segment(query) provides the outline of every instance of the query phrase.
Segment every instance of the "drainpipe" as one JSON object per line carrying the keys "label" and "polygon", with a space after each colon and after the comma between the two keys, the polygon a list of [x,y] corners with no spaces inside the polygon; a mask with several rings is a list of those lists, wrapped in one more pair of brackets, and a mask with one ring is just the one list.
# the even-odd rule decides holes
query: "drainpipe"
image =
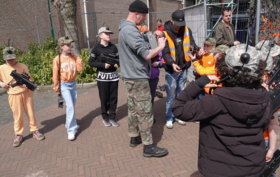
{"label": "drainpipe", "polygon": [[[149,17],[149,13],[148,11],[147,17],[147,21],[148,25],[147,24],[149,31],[150,29],[150,22]],[[147,0],[147,6],[149,10],[149,0]]]}
{"label": "drainpipe", "polygon": [[86,35],[88,47],[89,50],[90,48],[89,37],[88,22],[87,13],[86,2],[87,1],[83,0],[84,5],[85,19],[86,31]]}
{"label": "drainpipe", "polygon": [[50,9],[49,0],[47,0],[48,4],[49,15],[51,28],[51,32],[52,38],[54,38],[54,34],[53,29],[52,22]]}

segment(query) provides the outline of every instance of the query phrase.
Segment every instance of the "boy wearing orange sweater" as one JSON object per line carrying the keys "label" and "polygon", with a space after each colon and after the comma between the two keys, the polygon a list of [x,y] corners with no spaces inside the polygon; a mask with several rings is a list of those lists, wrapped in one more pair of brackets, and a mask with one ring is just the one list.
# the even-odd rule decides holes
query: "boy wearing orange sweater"
{"label": "boy wearing orange sweater", "polygon": [[[227,49],[229,49],[228,47],[224,45],[219,45],[216,49],[215,47],[216,43],[215,39],[212,38],[208,38],[204,43],[204,49],[205,53],[200,60],[195,57],[197,56],[193,56],[189,55],[195,68],[196,73],[200,76],[203,76],[204,74],[209,75],[217,75],[215,65],[217,59],[221,57],[221,54],[224,54]],[[204,91],[199,95],[199,99],[207,93],[208,95],[209,91],[209,88],[204,88]]]}
{"label": "boy wearing orange sweater", "polygon": [[[58,56],[53,59],[53,75],[54,89],[58,95],[62,94],[66,104],[66,120],[65,127],[67,128],[68,138],[69,141],[75,140],[75,136],[79,127],[77,124],[75,114],[75,105],[77,97],[76,79],[77,73],[83,71],[83,62],[81,58],[76,54],[71,52],[71,45],[72,39],[70,39],[66,36],[67,37],[62,37],[58,39],[58,46],[60,51]],[[59,71],[60,70],[61,87],[59,91]],[[60,66],[59,63],[59,57],[60,59]],[[60,92],[61,89],[61,94]]]}
{"label": "boy wearing orange sweater", "polygon": [[[8,99],[12,112],[13,110],[14,124],[14,128],[15,136],[13,144],[14,147],[17,147],[21,145],[23,140],[24,123],[23,122],[23,107],[28,118],[30,130],[33,134],[33,137],[39,140],[42,140],[46,137],[38,131],[37,123],[34,114],[34,109],[33,94],[31,90],[27,89],[26,85],[19,85],[12,88],[10,85],[16,82],[10,74],[15,69],[18,74],[27,73],[30,77],[29,71],[26,65],[16,62],[16,56],[15,49],[12,47],[6,47],[3,51],[3,58],[7,63],[0,66],[0,86],[5,89],[9,95],[9,99]],[[31,76],[29,80],[33,80]]]}

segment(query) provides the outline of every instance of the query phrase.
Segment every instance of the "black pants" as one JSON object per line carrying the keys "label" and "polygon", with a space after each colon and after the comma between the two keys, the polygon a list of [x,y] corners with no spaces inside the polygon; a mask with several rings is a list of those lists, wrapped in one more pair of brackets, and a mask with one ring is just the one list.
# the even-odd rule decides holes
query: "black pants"
{"label": "black pants", "polygon": [[[102,116],[104,120],[108,121],[109,119],[111,120],[115,120],[116,110],[117,106],[118,94],[118,85],[119,81],[105,82],[101,81],[97,81],[98,88],[99,90],[99,94],[101,105]],[[109,110],[109,115],[108,113]]]}

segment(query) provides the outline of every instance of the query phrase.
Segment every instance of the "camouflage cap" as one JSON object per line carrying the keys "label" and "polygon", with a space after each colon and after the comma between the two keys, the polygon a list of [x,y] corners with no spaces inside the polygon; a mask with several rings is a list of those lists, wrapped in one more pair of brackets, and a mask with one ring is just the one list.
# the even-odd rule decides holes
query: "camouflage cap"
{"label": "camouflage cap", "polygon": [[266,61],[266,66],[265,71],[270,71],[272,69],[273,65],[273,59],[271,55],[269,54],[268,56],[268,52],[264,52],[260,50],[258,50],[258,54],[260,58],[260,60],[265,61]]}
{"label": "camouflage cap", "polygon": [[5,60],[9,60],[17,58],[16,57],[16,52],[14,48],[12,47],[5,47],[3,50],[3,59]]}
{"label": "camouflage cap", "polygon": [[[234,67],[241,67],[243,64],[240,59],[241,55],[246,52],[246,44],[241,44],[232,47],[228,50],[226,52],[225,62],[229,68],[230,68],[235,70],[236,68]],[[250,59],[248,63],[243,65],[245,66],[243,67],[250,69],[251,71],[252,72],[248,73],[249,75],[256,76],[255,71],[257,70],[260,58],[259,54],[258,56],[258,51],[253,47],[249,46],[248,47],[247,53],[250,55]]]}
{"label": "camouflage cap", "polygon": [[224,45],[219,45],[219,46],[209,51],[212,53],[226,53],[226,50],[230,49],[229,48],[228,46]]}
{"label": "camouflage cap", "polygon": [[71,39],[67,36],[63,37],[60,37],[58,40],[58,46],[65,45],[63,44],[68,44],[72,42],[73,42],[75,41]]}
{"label": "camouflage cap", "polygon": [[215,46],[216,46],[216,40],[213,38],[208,38],[210,39],[206,39],[204,42],[204,44]]}
{"label": "camouflage cap", "polygon": [[98,32],[98,36],[97,34],[98,37],[101,33],[106,33],[115,34],[113,32],[109,30],[109,27],[101,27]]}
{"label": "camouflage cap", "polygon": [[[270,47],[270,43],[269,45],[270,41],[268,40],[264,40],[266,41],[262,41],[258,42],[256,46],[254,47],[258,50],[262,50],[263,52],[267,52],[268,54]],[[280,53],[280,46],[279,46],[276,44],[275,44],[271,47],[270,54],[273,58],[274,57],[279,55]]]}

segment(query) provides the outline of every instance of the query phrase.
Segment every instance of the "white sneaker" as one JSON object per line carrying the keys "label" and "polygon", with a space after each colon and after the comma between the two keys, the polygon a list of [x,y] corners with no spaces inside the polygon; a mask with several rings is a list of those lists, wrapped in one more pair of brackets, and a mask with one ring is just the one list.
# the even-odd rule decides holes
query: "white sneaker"
{"label": "white sneaker", "polygon": [[174,119],[175,121],[176,122],[181,125],[186,125],[186,122],[183,121],[176,118]]}
{"label": "white sneaker", "polygon": [[168,121],[166,122],[166,126],[168,129],[172,129],[173,127],[173,121]]}
{"label": "white sneaker", "polygon": [[72,141],[75,140],[75,133],[69,133],[68,136],[68,140]]}

